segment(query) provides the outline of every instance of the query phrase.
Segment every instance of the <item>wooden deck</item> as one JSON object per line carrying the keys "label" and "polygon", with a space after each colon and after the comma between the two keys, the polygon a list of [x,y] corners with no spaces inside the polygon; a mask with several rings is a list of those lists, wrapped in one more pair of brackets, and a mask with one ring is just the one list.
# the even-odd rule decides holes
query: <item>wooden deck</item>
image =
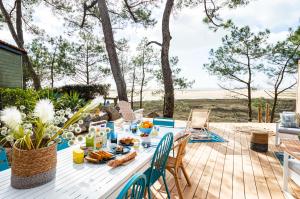
{"label": "wooden deck", "polygon": [[[229,142],[219,143],[197,143],[188,145],[187,153],[185,159],[185,164],[193,186],[188,186],[182,175],[181,185],[185,199],[202,199],[206,198],[213,199],[219,198],[224,199],[232,199],[254,198],[267,199],[272,198],[276,199],[285,198],[282,189],[282,167],[273,152],[282,150],[274,145],[274,136],[269,136],[269,151],[266,153],[259,153],[249,150],[250,134],[245,132],[240,132],[235,130],[236,124],[226,124],[216,123],[211,125],[215,132],[224,137]],[[153,191],[155,198],[166,198],[165,187],[158,183],[154,187]],[[178,198],[176,187],[172,176],[168,174],[167,179],[168,185],[171,192],[172,198]],[[300,187],[290,180],[289,183],[289,189],[294,198],[300,198]],[[270,125],[266,128],[274,128],[274,126]]]}

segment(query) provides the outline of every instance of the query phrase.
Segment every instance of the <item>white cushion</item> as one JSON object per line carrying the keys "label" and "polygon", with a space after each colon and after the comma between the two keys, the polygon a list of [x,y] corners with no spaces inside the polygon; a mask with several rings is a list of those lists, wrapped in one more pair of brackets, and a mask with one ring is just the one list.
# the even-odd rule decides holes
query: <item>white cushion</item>
{"label": "white cushion", "polygon": [[300,128],[288,128],[280,126],[281,127],[278,127],[277,131],[280,133],[292,134],[297,135],[300,133]]}
{"label": "white cushion", "polygon": [[300,161],[296,159],[289,159],[288,166],[288,167],[296,173],[300,175]]}

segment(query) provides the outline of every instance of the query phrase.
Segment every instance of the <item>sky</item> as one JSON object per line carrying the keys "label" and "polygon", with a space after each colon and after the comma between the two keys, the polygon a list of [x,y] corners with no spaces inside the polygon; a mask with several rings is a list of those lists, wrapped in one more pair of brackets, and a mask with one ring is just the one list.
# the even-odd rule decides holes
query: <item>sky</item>
{"label": "sky", "polygon": [[[211,75],[206,72],[203,67],[203,63],[208,63],[209,49],[216,49],[221,43],[221,38],[227,33],[223,30],[218,30],[216,33],[209,29],[207,25],[201,21],[204,17],[203,6],[188,8],[178,11],[171,16],[170,28],[172,37],[170,51],[171,56],[179,56],[179,65],[182,69],[182,75],[191,80],[196,80],[192,89],[217,89],[219,81],[217,77]],[[286,38],[288,32],[288,28],[295,28],[300,25],[300,0],[257,0],[251,2],[249,5],[232,10],[224,9],[220,14],[223,19],[232,19],[235,24],[239,26],[249,25],[254,32],[262,31],[267,28],[271,31],[270,42],[275,42]],[[141,38],[146,36],[151,40],[161,41],[161,18],[163,10],[159,10],[155,12],[158,22],[155,27],[149,29],[145,29],[141,27],[131,26],[122,30],[117,30],[115,34],[116,39],[124,37],[128,39],[130,47],[134,50]],[[64,29],[63,20],[53,14],[50,9],[40,6],[34,14],[35,24],[45,30],[47,34],[54,36],[64,34]],[[258,88],[264,88],[268,87],[267,80],[262,74],[255,74],[255,83]],[[9,32],[5,27],[0,32],[0,39],[8,42],[14,44]],[[32,39],[31,35],[26,34],[25,39]],[[112,80],[108,78],[107,81],[111,82]],[[111,88],[115,88],[114,83]]]}

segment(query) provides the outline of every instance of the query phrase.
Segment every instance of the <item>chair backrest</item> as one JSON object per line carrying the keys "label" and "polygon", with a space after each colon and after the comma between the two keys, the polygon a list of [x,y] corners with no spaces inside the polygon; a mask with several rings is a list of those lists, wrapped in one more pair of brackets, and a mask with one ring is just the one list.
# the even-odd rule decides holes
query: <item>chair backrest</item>
{"label": "chair backrest", "polygon": [[209,119],[210,111],[209,109],[194,109],[193,111],[192,109],[192,113],[191,126],[193,128],[202,128],[206,127],[207,123]]}
{"label": "chair backrest", "polygon": [[0,171],[2,171],[8,169],[9,167],[6,154],[5,149],[0,147]]}
{"label": "chair backrest", "polygon": [[176,160],[175,165],[178,166],[181,164],[183,158],[184,158],[186,151],[186,147],[190,139],[191,135],[189,132],[189,134],[185,134],[174,141],[177,142],[176,146],[174,147],[178,148],[176,156]]}
{"label": "chair backrest", "polygon": [[136,119],[135,117],[135,113],[134,112],[131,108],[131,106],[129,102],[123,101],[119,101],[118,105],[120,109],[120,111],[118,111],[122,114],[122,118],[123,117],[125,121],[132,121]]}
{"label": "chair backrest", "polygon": [[153,125],[159,126],[168,127],[174,128],[175,124],[175,123],[174,119],[170,118],[156,117],[158,118],[154,118],[153,121]]}
{"label": "chair backrest", "polygon": [[151,164],[150,179],[152,178],[152,175],[155,169],[156,174],[158,172],[162,174],[165,170],[166,163],[170,152],[173,144],[173,134],[171,133],[166,133],[159,143],[153,156]]}
{"label": "chair backrest", "polygon": [[128,182],[122,190],[118,196],[117,199],[123,199],[127,198],[134,199],[142,199],[144,195],[146,184],[146,176],[143,174],[135,174]]}

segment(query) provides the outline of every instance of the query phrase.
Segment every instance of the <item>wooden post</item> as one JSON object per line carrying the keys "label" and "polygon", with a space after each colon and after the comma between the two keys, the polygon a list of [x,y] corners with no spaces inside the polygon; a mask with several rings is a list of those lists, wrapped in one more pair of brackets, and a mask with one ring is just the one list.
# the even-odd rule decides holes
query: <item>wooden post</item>
{"label": "wooden post", "polygon": [[268,103],[266,103],[265,116],[265,121],[266,123],[270,123],[270,107]]}
{"label": "wooden post", "polygon": [[261,123],[262,123],[262,105],[260,101],[258,108],[258,122]]}

